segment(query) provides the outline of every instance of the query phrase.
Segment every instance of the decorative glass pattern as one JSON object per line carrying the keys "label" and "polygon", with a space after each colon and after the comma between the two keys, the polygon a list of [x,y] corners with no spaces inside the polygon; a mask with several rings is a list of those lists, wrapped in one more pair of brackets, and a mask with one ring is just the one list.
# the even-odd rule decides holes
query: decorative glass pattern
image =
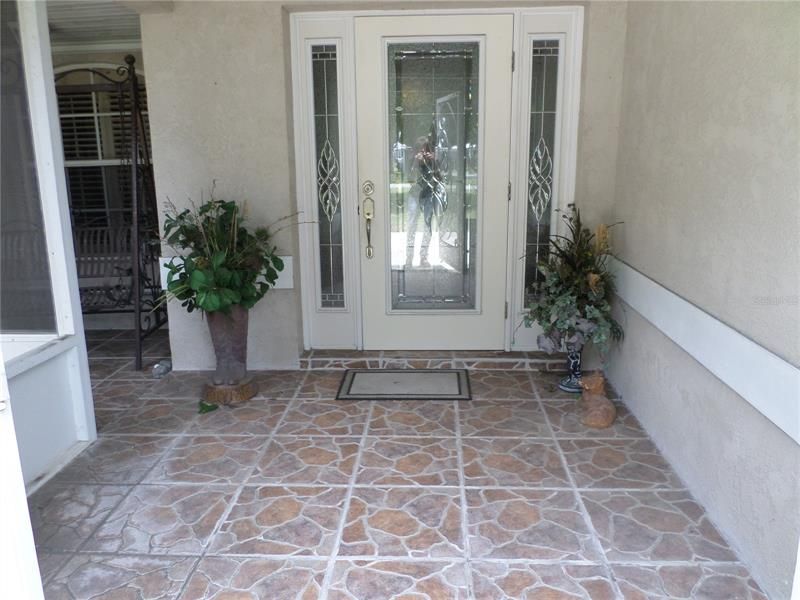
{"label": "decorative glass pattern", "polygon": [[478,196],[478,118],[479,46],[478,42],[389,43],[388,52],[389,175],[389,211],[391,222],[391,264],[392,308],[400,310],[422,310],[473,309],[476,305],[476,271]]}
{"label": "decorative glass pattern", "polygon": [[313,82],[317,188],[320,271],[320,307],[325,308],[345,308],[344,289],[340,170],[337,63],[337,50],[335,45],[314,45],[312,49]]}
{"label": "decorative glass pattern", "polygon": [[555,131],[557,120],[557,91],[559,60],[559,40],[534,40],[532,44],[531,68],[530,117],[527,204],[527,224],[525,250],[525,278],[526,302],[536,293],[535,286],[543,279],[538,264],[547,258],[551,231],[551,220],[554,204],[553,188],[554,174]]}

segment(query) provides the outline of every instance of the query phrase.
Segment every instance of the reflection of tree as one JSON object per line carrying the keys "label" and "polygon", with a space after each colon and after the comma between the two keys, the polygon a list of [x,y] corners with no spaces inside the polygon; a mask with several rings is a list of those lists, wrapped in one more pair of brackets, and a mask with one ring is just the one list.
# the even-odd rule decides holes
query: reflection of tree
{"label": "reflection of tree", "polygon": [[430,235],[430,227],[442,247],[464,249],[456,251],[450,250],[444,260],[455,269],[462,268],[476,229],[476,211],[478,119],[473,118],[478,103],[472,93],[477,83],[472,74],[477,50],[445,44],[405,45],[393,50],[393,58],[390,62],[390,117],[390,173],[392,188],[392,231],[404,231],[413,238],[418,225],[409,221],[417,219],[418,212],[426,212],[425,235]]}

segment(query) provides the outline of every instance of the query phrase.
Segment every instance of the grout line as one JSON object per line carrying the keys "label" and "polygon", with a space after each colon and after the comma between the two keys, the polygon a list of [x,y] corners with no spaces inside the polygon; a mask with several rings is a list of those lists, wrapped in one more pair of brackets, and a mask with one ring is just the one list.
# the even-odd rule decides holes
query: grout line
{"label": "grout line", "polygon": [[58,565],[45,576],[41,571],[41,566],[40,569],[40,575],[42,587],[46,589],[47,584],[59,574],[66,565],[76,554],[74,551],[54,551],[36,547],[37,561],[39,563],[40,555],[40,551],[51,556],[61,556],[60,560],[56,564]]}
{"label": "grout line", "polygon": [[[542,405],[542,397],[539,391],[539,387],[536,382],[533,376],[531,371],[529,369],[528,376],[529,382],[533,389],[535,398],[539,404],[539,408],[544,414],[544,408]],[[551,427],[551,437],[554,437],[552,429]]]}
{"label": "grout line", "polygon": [[[118,503],[117,503],[109,510],[105,516],[78,547],[75,551],[75,553],[81,552],[84,547],[109,519],[114,512],[121,506],[122,506],[132,492],[149,474],[156,466],[167,452],[171,451],[173,447],[178,443],[177,436],[165,449],[159,457],[144,473],[142,477],[138,482],[131,484],[129,488]],[[96,484],[99,485],[116,485],[114,484]],[[115,484],[120,486],[124,484]]]}
{"label": "grout line", "polygon": [[289,410],[296,399],[299,392],[305,382],[307,377],[307,372],[301,379],[296,388],[293,396],[286,405],[281,416],[272,432],[267,436],[263,448],[256,458],[250,470],[239,485],[230,501],[228,506],[212,530],[206,542],[203,546],[201,553],[187,575],[176,596],[180,597],[184,592],[200,563],[206,555],[209,547],[225,522],[236,505],[249,480],[256,470],[262,458],[275,436],[275,432],[280,428]]}
{"label": "grout line", "polygon": [[[621,560],[609,561],[611,566],[663,567],[709,567],[713,568],[730,567],[748,568],[745,563],[738,559],[730,561],[651,561]],[[472,560],[477,563],[487,563],[553,566],[553,565],[584,566],[603,566],[601,560],[503,558],[486,557]],[[338,555],[335,560],[347,560],[354,561],[363,560],[370,561],[383,560],[407,562],[462,563],[468,562],[464,557],[389,555],[367,554],[369,555]],[[200,554],[168,553],[121,552],[88,550],[76,551],[54,550],[42,548],[47,553],[71,558],[77,556],[122,556],[200,558]],[[204,557],[260,558],[270,560],[300,562],[328,562],[328,557],[315,555],[273,554],[265,553],[229,553],[205,552]]]}
{"label": "grout line", "polygon": [[468,507],[466,496],[466,486],[464,472],[464,465],[462,441],[462,435],[460,423],[460,413],[459,402],[454,402],[455,406],[455,422],[457,457],[459,480],[459,489],[461,508],[461,520],[462,542],[465,561],[467,592],[467,598],[474,598],[474,584],[471,563],[471,551],[469,539]]}
{"label": "grout line", "polygon": [[[118,368],[109,375],[102,381],[106,382],[109,381],[118,373],[130,365],[136,359],[130,359],[124,358],[125,362]],[[144,381],[148,381],[145,378]]]}
{"label": "grout line", "polygon": [[343,503],[342,513],[337,530],[331,554],[328,559],[328,563],[321,588],[321,593],[320,600],[327,598],[328,592],[330,586],[337,557],[341,543],[344,529],[346,525],[351,501],[361,463],[363,451],[371,422],[373,410],[375,405],[373,401],[369,406],[364,429],[361,436],[354,466]]}
{"label": "grout line", "polygon": [[219,529],[225,521],[236,504],[240,495],[244,488],[241,484],[233,493],[228,505],[219,519],[205,543],[202,544],[202,549],[200,555],[196,555],[196,561],[185,578],[176,596],[180,598],[200,563],[205,556],[209,546]]}
{"label": "grout line", "polygon": [[[142,481],[137,483],[104,482],[73,480],[54,480],[51,485],[58,487],[63,487],[75,485],[118,486],[122,487],[141,486],[152,486],[172,484],[193,487],[223,486],[266,487],[320,487],[340,489],[349,488],[351,484],[321,483],[273,483],[247,482],[243,483],[205,482],[195,482],[174,480],[156,481]],[[516,484],[506,486],[490,485],[465,485],[464,490],[475,490],[512,491],[516,490],[527,491],[532,490],[550,492],[576,491],[586,493],[598,492],[609,493],[626,493],[630,494],[645,493],[651,494],[676,493],[689,493],[688,488],[581,488]],[[384,490],[397,488],[402,489],[430,489],[450,491],[459,489],[460,485],[412,484],[366,484],[356,483],[353,487],[357,489],[371,489]]]}
{"label": "grout line", "polygon": [[[379,561],[416,562],[426,563],[433,562],[448,563],[468,563],[467,559],[463,557],[388,555],[369,554],[359,555],[343,555],[334,558],[339,561]],[[511,558],[487,558],[469,559],[475,563],[487,563],[552,566],[566,565],[571,566],[604,566],[601,560],[541,559]],[[663,567],[733,567],[738,566],[747,567],[741,560],[727,562],[723,561],[655,561],[651,562],[643,561],[614,561],[608,564],[618,566]],[[210,553],[204,555],[211,557],[262,558],[270,560],[319,562],[328,560],[323,556],[282,554]],[[198,556],[196,555],[158,554],[142,556]],[[80,554],[113,554],[88,551]],[[134,553],[129,555],[143,555]]]}
{"label": "grout line", "polygon": [[[139,433],[135,432],[102,432],[98,434],[105,437],[138,436],[213,435],[232,437],[256,437],[271,436],[271,433],[258,434],[254,433],[224,433],[202,432],[196,433],[182,432],[151,433],[143,432]],[[375,434],[368,436],[372,439],[397,440],[419,440],[460,439],[455,434],[449,435],[442,434],[438,435],[427,434],[423,435],[404,434]],[[474,436],[468,435],[462,437],[463,440],[513,440],[537,442],[552,442],[551,436]],[[633,441],[640,442],[650,439],[646,437],[639,437],[589,438],[577,436],[561,436],[555,435],[555,441],[583,440],[591,442]],[[280,433],[274,437],[295,437],[325,439],[330,438],[360,438],[362,434],[304,434]],[[117,408],[100,408],[99,410],[111,412],[122,412],[133,409]],[[291,402],[290,399],[282,398],[277,400]],[[300,397],[298,400],[309,400]]]}
{"label": "grout line", "polygon": [[[654,566],[747,566],[737,557],[731,561],[662,561],[610,560],[603,548],[599,535],[592,522],[582,496],[586,492],[614,492],[637,493],[690,492],[686,487],[622,488],[578,488],[559,441],[586,439],[592,442],[637,442],[650,439],[644,431],[641,436],[587,438],[579,435],[556,435],[551,419],[545,410],[547,402],[575,402],[573,398],[543,398],[535,378],[538,372],[526,371],[533,391],[533,398],[477,398],[477,402],[484,400],[510,403],[537,402],[548,434],[536,436],[465,436],[460,426],[460,412],[471,405],[459,406],[460,401],[453,401],[455,410],[455,430],[453,435],[370,435],[369,431],[376,403],[370,402],[364,429],[360,435],[320,435],[278,434],[292,407],[300,401],[300,393],[309,378],[323,369],[304,369],[291,398],[254,398],[252,402],[276,401],[286,403],[275,427],[265,434],[224,434],[188,431],[201,415],[194,414],[181,432],[156,434],[134,433],[100,434],[101,439],[137,437],[169,437],[174,438],[137,483],[58,482],[58,485],[85,485],[131,487],[75,551],[57,551],[41,548],[43,552],[68,556],[48,577],[48,582],[61,573],[71,556],[91,554],[134,555],[157,556],[139,553],[113,552],[94,552],[85,548],[89,541],[127,499],[134,487],[175,485],[234,489],[231,500],[203,546],[200,554],[170,555],[196,558],[178,593],[184,593],[200,562],[206,556],[258,557],[286,561],[327,561],[321,588],[321,599],[326,597],[333,583],[335,565],[338,560],[388,560],[416,562],[444,562],[465,565],[468,597],[474,598],[472,562],[566,565],[597,565],[603,568],[614,593],[622,596],[611,565]],[[343,511],[336,529],[332,553],[328,557],[256,554],[217,554],[207,551],[246,488],[261,487],[286,487],[287,484],[250,482],[270,444],[277,438],[294,439],[359,439],[359,445],[349,482],[345,484],[323,484],[329,488],[347,489],[341,505]],[[473,559],[469,542],[469,519],[466,492],[473,489],[571,491],[588,529],[590,541],[598,552],[598,560]],[[464,552],[463,557],[427,557],[360,555],[338,555],[354,491],[361,489],[388,489],[392,488],[458,490],[462,510],[461,525]],[[464,471],[463,443],[470,440],[522,440],[547,443],[554,446],[569,483],[566,487],[545,487],[529,485],[485,486],[467,486]],[[363,458],[364,447],[370,438],[414,441],[424,439],[449,439],[456,441],[459,481],[457,485],[381,485],[356,483]],[[240,485],[174,482],[143,482],[184,437],[198,435],[263,440],[263,446]],[[196,401],[197,397],[142,396],[137,402],[148,400],[174,401],[189,400]],[[108,377],[91,381],[93,385],[106,382],[141,383],[150,381],[146,379],[125,380]],[[303,399],[303,401],[332,401],[324,397]],[[290,485],[323,487],[318,483],[306,484],[299,483]],[[112,360],[120,357],[99,357],[99,360]],[[380,352],[380,365],[384,360],[384,352]],[[481,370],[498,373],[498,369]]]}
{"label": "grout line", "polygon": [[590,534],[591,540],[599,556],[613,591],[617,598],[623,598],[622,593],[617,583],[605,552],[600,541],[599,536],[589,515],[568,465],[563,451],[555,435],[549,416],[545,410],[530,372],[529,377],[534,387],[541,411],[544,417],[546,426],[550,432],[553,442],[566,475],[572,488],[572,494],[583,517]]}

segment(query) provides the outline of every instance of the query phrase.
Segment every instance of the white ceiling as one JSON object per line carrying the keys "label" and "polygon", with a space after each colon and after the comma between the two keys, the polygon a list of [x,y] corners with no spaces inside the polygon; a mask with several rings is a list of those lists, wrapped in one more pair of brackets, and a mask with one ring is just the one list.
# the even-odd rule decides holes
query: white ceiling
{"label": "white ceiling", "polygon": [[52,46],[121,43],[139,43],[141,38],[139,14],[131,8],[121,3],[110,0],[48,0],[47,5]]}

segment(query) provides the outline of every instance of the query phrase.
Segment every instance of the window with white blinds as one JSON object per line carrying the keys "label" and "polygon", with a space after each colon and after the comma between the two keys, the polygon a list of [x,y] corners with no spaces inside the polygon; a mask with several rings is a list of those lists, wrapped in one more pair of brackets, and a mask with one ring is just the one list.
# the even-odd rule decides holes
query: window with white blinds
{"label": "window with white blinds", "polygon": [[[89,71],[70,74],[58,83],[57,93],[71,211],[74,226],[95,226],[100,227],[129,224],[131,204],[130,182],[130,148],[131,108],[129,95],[108,91],[75,90],[72,86],[106,82]],[[143,87],[139,93],[144,125],[144,140],[149,152],[150,142],[146,92]],[[108,69],[108,76],[115,76],[113,69]]]}

